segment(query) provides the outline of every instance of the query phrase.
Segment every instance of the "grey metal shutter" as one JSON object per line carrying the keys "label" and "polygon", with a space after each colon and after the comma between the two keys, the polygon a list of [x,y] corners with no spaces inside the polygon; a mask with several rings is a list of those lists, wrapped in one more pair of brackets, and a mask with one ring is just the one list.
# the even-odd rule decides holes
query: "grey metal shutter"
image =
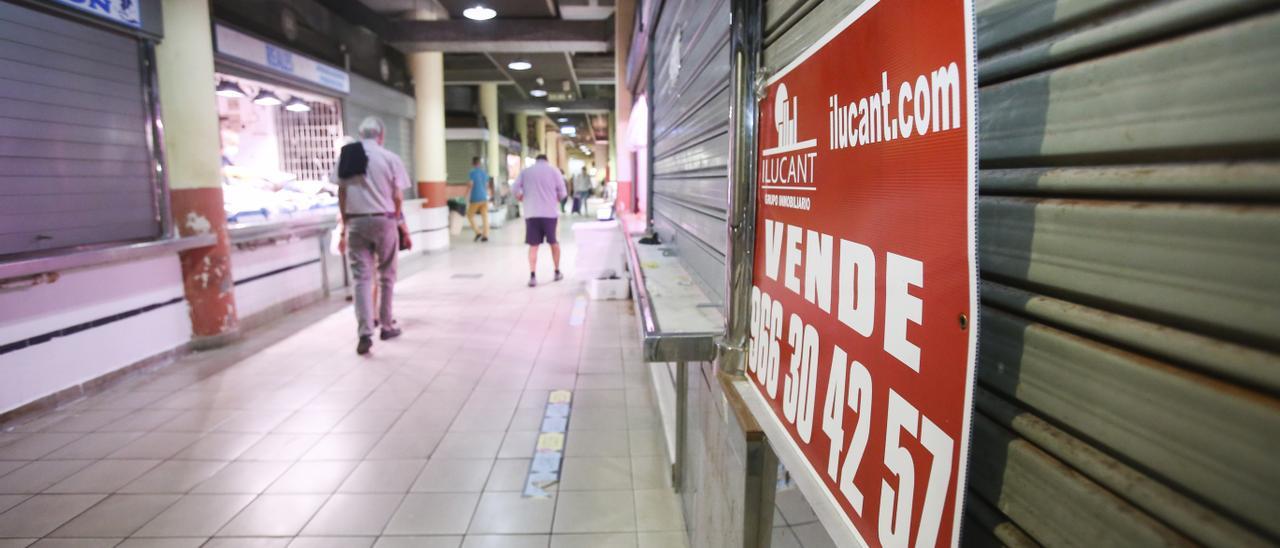
{"label": "grey metal shutter", "polygon": [[412,97],[374,81],[352,73],[350,77],[350,93],[344,98],[342,106],[344,124],[346,133],[353,138],[358,138],[359,123],[367,116],[378,116],[385,125],[384,147],[401,157],[409,174],[413,175],[412,127],[415,114],[415,105]]}
{"label": "grey metal shutter", "polygon": [[146,113],[139,40],[135,38],[0,1],[0,256],[89,244],[159,237],[161,228],[157,204],[154,163],[148,144],[149,118]]}
{"label": "grey metal shutter", "polygon": [[472,168],[472,158],[484,155],[486,147],[485,141],[475,140],[448,140],[446,144],[446,166],[447,182],[453,185],[470,185],[469,175]]}
{"label": "grey metal shutter", "polygon": [[725,292],[725,265],[729,137],[729,16],[727,0],[669,0],[662,6],[654,36],[653,95],[651,112],[653,118],[652,151],[653,215],[656,227],[665,242],[674,243],[683,260],[716,298],[723,299]]}
{"label": "grey metal shutter", "polygon": [[[979,257],[983,281],[979,373],[964,544],[1130,546],[1176,545],[1253,546],[1280,543],[1280,354],[1280,59],[1280,13],[1266,1],[978,0],[977,7],[980,95]],[[766,65],[778,70],[858,5],[858,1],[771,1],[767,3]]]}

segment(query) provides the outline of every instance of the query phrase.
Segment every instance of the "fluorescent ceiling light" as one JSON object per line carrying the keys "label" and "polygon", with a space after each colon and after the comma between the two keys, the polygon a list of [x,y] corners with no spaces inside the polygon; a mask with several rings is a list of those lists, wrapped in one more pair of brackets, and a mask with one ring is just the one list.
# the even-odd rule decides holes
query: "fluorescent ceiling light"
{"label": "fluorescent ceiling light", "polygon": [[569,118],[565,117],[559,117],[561,118],[557,118],[557,122],[564,123],[568,122],[569,120]]}
{"label": "fluorescent ceiling light", "polygon": [[219,82],[214,93],[219,96],[233,98],[243,98],[248,95],[234,82],[224,80],[224,81]]}
{"label": "fluorescent ceiling light", "polygon": [[299,98],[295,97],[288,101],[284,108],[289,111],[294,112],[307,112],[311,111],[311,107],[306,102]]}
{"label": "fluorescent ceiling light", "polygon": [[496,16],[496,11],[492,9],[479,5],[463,10],[463,14],[466,18],[479,21],[483,21],[491,19]]}
{"label": "fluorescent ceiling light", "polygon": [[545,111],[549,113],[553,113],[560,112],[561,108],[557,106],[550,106],[546,107]]}
{"label": "fluorescent ceiling light", "polygon": [[537,97],[539,98],[547,96],[548,92],[542,89],[535,89],[530,91],[529,90],[529,95],[533,97]]}
{"label": "fluorescent ceiling light", "polygon": [[253,103],[264,106],[276,106],[280,105],[284,102],[273,93],[266,90],[261,90],[253,100]]}
{"label": "fluorescent ceiling light", "polygon": [[532,65],[529,61],[525,60],[516,60],[511,62],[507,65],[509,69],[517,71],[523,71],[531,69]]}
{"label": "fluorescent ceiling light", "polygon": [[560,133],[567,136],[576,136],[576,127],[572,126],[565,126],[560,128]]}

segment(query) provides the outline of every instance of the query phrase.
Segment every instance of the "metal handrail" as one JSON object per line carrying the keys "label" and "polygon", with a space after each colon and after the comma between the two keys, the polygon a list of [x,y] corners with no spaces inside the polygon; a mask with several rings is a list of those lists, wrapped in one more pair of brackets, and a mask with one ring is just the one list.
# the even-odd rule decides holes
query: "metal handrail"
{"label": "metal handrail", "polygon": [[657,313],[646,285],[643,270],[634,241],[626,232],[624,227],[622,235],[627,249],[628,267],[631,273],[631,280],[636,309],[641,318],[640,327],[645,362],[673,362],[710,361],[715,359],[717,350],[716,341],[724,332],[720,331],[693,332],[683,331],[664,331],[661,327]]}
{"label": "metal handrail", "polygon": [[294,237],[303,237],[326,232],[333,229],[337,224],[336,218],[326,216],[321,218],[311,218],[293,219],[279,222],[232,226],[228,227],[229,242],[235,245],[249,245]]}
{"label": "metal handrail", "polygon": [[171,238],[121,245],[116,245],[73,248],[60,252],[9,261],[0,263],[0,280],[8,280],[127,261],[135,259],[184,251],[190,249],[211,246],[217,242],[216,237],[210,233],[177,238]]}

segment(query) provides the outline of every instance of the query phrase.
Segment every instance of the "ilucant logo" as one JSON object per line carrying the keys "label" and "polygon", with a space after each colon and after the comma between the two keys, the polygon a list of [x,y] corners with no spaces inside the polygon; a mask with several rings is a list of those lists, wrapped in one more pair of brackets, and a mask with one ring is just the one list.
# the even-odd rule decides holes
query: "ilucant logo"
{"label": "ilucant logo", "polygon": [[776,146],[763,150],[759,173],[761,189],[770,190],[814,191],[816,151],[802,152],[817,148],[817,139],[799,140],[800,98],[789,96],[786,84],[779,84],[774,93],[774,123],[776,134]]}

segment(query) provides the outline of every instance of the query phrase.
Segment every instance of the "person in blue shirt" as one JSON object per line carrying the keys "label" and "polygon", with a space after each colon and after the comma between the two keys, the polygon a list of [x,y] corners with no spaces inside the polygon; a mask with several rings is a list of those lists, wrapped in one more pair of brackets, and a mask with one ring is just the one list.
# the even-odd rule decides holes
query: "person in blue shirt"
{"label": "person in blue shirt", "polygon": [[[486,171],[481,165],[481,157],[473,157],[473,167],[469,173],[470,184],[469,201],[466,217],[471,227],[476,234],[474,241],[487,242],[489,233],[489,219],[488,186],[490,178]],[[483,230],[479,229],[472,215],[481,214]]]}

